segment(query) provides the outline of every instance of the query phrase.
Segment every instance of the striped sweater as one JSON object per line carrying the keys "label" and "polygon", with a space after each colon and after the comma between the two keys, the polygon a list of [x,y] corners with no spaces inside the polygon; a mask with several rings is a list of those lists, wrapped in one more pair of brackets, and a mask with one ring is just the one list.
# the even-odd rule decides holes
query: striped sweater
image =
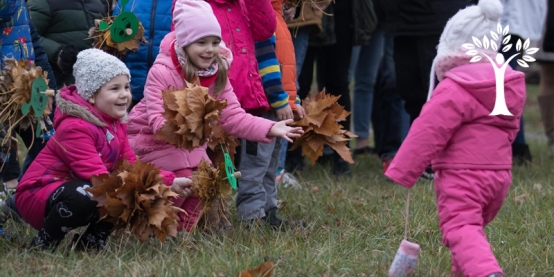
{"label": "striped sweater", "polygon": [[[280,65],[276,57],[275,47],[276,38],[274,34],[270,39],[255,43],[256,49],[256,56],[258,63],[258,68],[262,81],[263,87],[269,103],[271,107],[275,110],[283,108],[289,105],[289,94],[284,90],[281,79],[281,72]],[[296,101],[299,105],[301,99],[297,98]]]}

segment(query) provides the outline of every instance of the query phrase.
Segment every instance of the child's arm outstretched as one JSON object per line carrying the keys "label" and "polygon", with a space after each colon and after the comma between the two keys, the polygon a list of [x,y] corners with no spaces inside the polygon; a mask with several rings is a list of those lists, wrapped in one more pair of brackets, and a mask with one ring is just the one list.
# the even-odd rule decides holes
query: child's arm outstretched
{"label": "child's arm outstretched", "polygon": [[423,107],[419,116],[411,125],[408,135],[399,149],[385,175],[393,181],[408,188],[412,187],[425,169],[438,154],[442,150],[444,149],[452,136],[465,120],[472,109],[467,99],[457,93],[449,93],[449,87],[439,84],[432,97]]}
{"label": "child's arm outstretched", "polygon": [[300,127],[291,127],[286,125],[293,122],[293,120],[288,120],[276,122],[259,117],[254,116],[245,112],[241,107],[235,95],[228,80],[225,90],[217,96],[218,100],[227,100],[227,107],[222,111],[220,119],[220,124],[224,130],[234,136],[245,139],[265,143],[271,142],[271,137],[281,137],[292,143],[292,138],[300,137],[303,131]]}

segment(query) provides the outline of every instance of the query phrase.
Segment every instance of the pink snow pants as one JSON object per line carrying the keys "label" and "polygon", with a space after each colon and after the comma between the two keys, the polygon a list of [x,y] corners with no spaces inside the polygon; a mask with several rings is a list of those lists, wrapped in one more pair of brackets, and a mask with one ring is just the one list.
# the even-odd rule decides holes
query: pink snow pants
{"label": "pink snow pants", "polygon": [[[178,213],[179,220],[178,227],[178,231],[184,231],[189,232],[198,220],[202,210],[202,208],[200,200],[196,194],[192,194],[192,195],[186,198],[178,197],[173,200],[175,206],[185,210],[185,213]],[[184,169],[175,171],[176,177],[184,177],[191,178],[192,172],[197,169]]]}
{"label": "pink snow pants", "polygon": [[509,189],[512,179],[511,170],[438,170],[435,175],[434,181],[439,219],[439,225],[442,235],[444,245],[450,249],[452,262],[452,276],[484,277],[497,272],[503,272],[496,259],[487,240],[484,230],[485,226],[494,219],[500,209]]}

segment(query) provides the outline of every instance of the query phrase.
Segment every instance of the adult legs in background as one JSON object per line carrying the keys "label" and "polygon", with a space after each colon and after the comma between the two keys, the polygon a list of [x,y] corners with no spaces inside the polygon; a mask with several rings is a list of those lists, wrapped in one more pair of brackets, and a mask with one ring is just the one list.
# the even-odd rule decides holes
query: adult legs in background
{"label": "adult legs in background", "polygon": [[[299,27],[301,28],[290,29],[295,52],[296,62],[297,91],[300,87],[298,80],[304,61],[308,48],[309,36],[312,26]],[[279,157],[277,182],[279,182],[284,173],[286,160],[287,159],[288,141],[282,140]],[[299,96],[302,100],[306,97],[301,97],[299,94]],[[302,159],[301,155],[299,159]]]}
{"label": "adult legs in background", "polygon": [[[524,164],[532,161],[532,157],[528,146],[526,143],[524,132],[524,118],[522,114],[520,124],[520,128],[517,134],[515,139],[512,144],[512,151],[513,159],[516,164]],[[511,47],[507,52],[502,52],[503,56],[507,59],[518,52],[515,47]],[[511,34],[510,44],[516,45],[517,41],[522,38],[517,35]],[[512,59],[509,64],[511,68],[515,70],[517,67],[517,59]],[[548,78],[552,78],[551,76]]]}
{"label": "adult legs in background", "polygon": [[548,147],[548,151],[549,157],[554,157],[554,78],[551,77],[554,76],[554,62],[544,62],[540,64],[541,66],[541,72],[539,88],[538,102],[540,110],[542,120],[545,132],[547,139]]}
{"label": "adult legs in background", "polygon": [[410,116],[410,123],[414,121],[419,115],[422,107],[426,101],[429,88],[429,74],[431,70],[432,62],[436,54],[436,47],[439,41],[439,35],[435,36],[429,36],[413,37],[405,36],[395,37],[394,42],[394,57],[396,76],[396,85],[398,93],[405,102],[405,110]]}
{"label": "adult legs in background", "polygon": [[393,53],[394,48],[393,43],[393,38],[386,36],[384,40],[384,54],[378,72],[377,80],[375,88],[372,118],[372,122],[374,129],[374,134],[376,151],[383,163],[383,173],[387,170],[389,165],[399,148],[409,129],[409,116],[404,109],[404,101],[401,99],[396,90],[396,80]]}
{"label": "adult legs in background", "polygon": [[353,122],[354,134],[358,136],[355,140],[355,146],[354,155],[369,152],[369,133],[375,87],[379,65],[383,55],[384,41],[384,33],[382,29],[378,28],[374,32],[368,45],[361,46],[359,55],[357,60],[352,60],[351,63],[356,64],[354,75],[354,82],[355,80],[353,99]]}
{"label": "adult legs in background", "polygon": [[[334,13],[336,38],[336,44],[321,47],[317,55],[318,73],[321,83],[328,93],[332,95],[341,96],[338,100],[338,104],[344,107],[346,111],[351,111],[351,103],[349,89],[348,71],[350,64],[350,60],[351,56],[353,31],[351,27],[352,22],[351,9],[336,9]],[[335,152],[333,155],[333,174],[337,176],[350,174],[350,165]],[[349,116],[346,120],[340,123],[346,130],[350,130],[351,124]]]}
{"label": "adult legs in background", "polygon": [[[304,61],[301,70],[297,72],[298,76],[297,81],[299,85],[298,92],[297,90],[298,95],[301,99],[305,99],[308,95],[310,91],[313,80],[314,72],[314,65],[316,54],[319,48],[317,47],[308,47],[306,51]],[[300,146],[294,150],[288,151],[287,156],[285,163],[285,171],[290,172],[294,172],[298,173],[302,172],[304,168],[304,164],[302,154],[302,150]],[[290,150],[292,145],[293,144],[288,144],[287,148]]]}

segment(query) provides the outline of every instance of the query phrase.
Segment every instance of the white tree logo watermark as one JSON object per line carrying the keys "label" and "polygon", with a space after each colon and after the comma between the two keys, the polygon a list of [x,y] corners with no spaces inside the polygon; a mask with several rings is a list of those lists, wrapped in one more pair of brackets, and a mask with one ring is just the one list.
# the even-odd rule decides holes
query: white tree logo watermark
{"label": "white tree logo watermark", "polygon": [[[529,67],[528,62],[533,62],[537,60],[530,56],[538,51],[540,48],[529,48],[530,44],[530,40],[528,39],[523,42],[519,38],[515,46],[517,53],[505,60],[502,53],[497,53],[494,59],[490,57],[484,52],[478,50],[486,50],[490,49],[498,52],[499,47],[502,47],[501,52],[506,53],[514,46],[510,43],[511,35],[508,35],[509,27],[507,24],[504,29],[499,22],[495,33],[494,29],[490,31],[491,38],[489,39],[486,34],[482,40],[473,36],[472,38],[473,43],[466,43],[461,46],[469,50],[465,54],[473,56],[469,62],[477,62],[481,60],[483,56],[489,60],[493,67],[496,80],[496,98],[493,110],[489,115],[502,115],[513,116],[508,109],[505,99],[504,86],[504,79],[505,71],[510,62],[519,55],[522,54],[522,58],[517,60],[518,65],[525,67]],[[498,40],[504,36],[500,43]]]}

